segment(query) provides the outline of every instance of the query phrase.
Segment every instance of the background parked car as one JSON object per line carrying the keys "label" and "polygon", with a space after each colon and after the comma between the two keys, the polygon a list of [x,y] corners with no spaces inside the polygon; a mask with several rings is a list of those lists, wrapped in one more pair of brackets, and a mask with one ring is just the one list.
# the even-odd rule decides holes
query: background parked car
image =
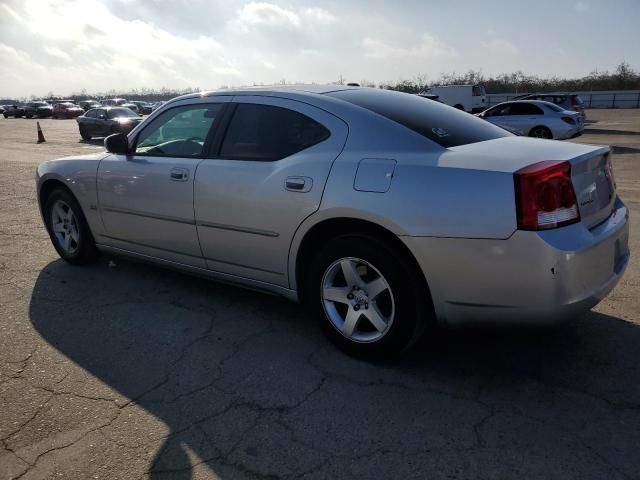
{"label": "background parked car", "polygon": [[143,101],[132,101],[129,103],[132,103],[138,106],[138,113],[140,114],[147,115],[151,113],[152,111],[152,106],[150,103]]}
{"label": "background parked car", "polygon": [[76,103],[83,109],[84,113],[85,112],[94,108],[98,108],[102,106],[97,100],[83,100]]}
{"label": "background parked car", "polygon": [[121,98],[111,98],[113,99],[108,99],[104,100],[101,102],[103,106],[120,106],[129,102],[125,99]]}
{"label": "background parked car", "polygon": [[584,128],[584,124],[579,113],[566,110],[550,102],[531,100],[520,100],[516,101],[504,102],[488,109],[477,116],[504,128],[519,130],[524,135],[535,137],[553,139],[563,139],[572,138],[581,134]]}
{"label": "background parked car", "polygon": [[120,106],[124,108],[128,108],[137,114],[141,114],[141,113],[137,104],[130,102],[128,102],[121,105]]}
{"label": "background parked car", "polygon": [[12,117],[17,118],[21,118],[24,114],[24,106],[20,105],[21,106],[15,105],[5,105],[4,107],[5,109],[3,113],[4,118]]}
{"label": "background parked car", "polygon": [[127,133],[133,129],[136,125],[142,121],[142,118],[128,108],[120,107],[103,107],[90,110],[76,119],[79,125],[80,136],[85,140],[90,140],[93,136],[104,137],[116,133]]}
{"label": "background parked car", "polygon": [[484,86],[480,85],[447,85],[445,86],[439,86],[431,87],[428,93],[439,96],[438,100],[445,104],[465,111],[471,113],[479,112],[485,109],[487,105],[486,94]]}
{"label": "background parked car", "polygon": [[165,101],[161,101],[154,103],[152,106],[152,111],[154,111],[156,110],[166,103]]}
{"label": "background parked car", "polygon": [[581,115],[583,122],[586,120],[586,115],[583,102],[579,95],[570,93],[545,93],[541,94],[529,94],[516,98],[519,100],[539,100],[553,103],[563,108],[563,109],[577,112]]}
{"label": "background parked car", "polygon": [[47,118],[52,116],[53,108],[49,103],[42,101],[34,101],[26,104],[24,108],[24,116],[27,118],[37,117],[38,118]]}
{"label": "background parked car", "polygon": [[79,116],[84,113],[83,109],[79,106],[69,102],[64,103],[59,103],[54,105],[53,109],[52,118],[74,118]]}

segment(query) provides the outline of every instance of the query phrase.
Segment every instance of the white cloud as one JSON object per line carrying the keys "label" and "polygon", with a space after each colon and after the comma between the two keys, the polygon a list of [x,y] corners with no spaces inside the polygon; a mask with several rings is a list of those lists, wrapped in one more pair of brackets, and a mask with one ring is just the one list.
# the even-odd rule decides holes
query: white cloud
{"label": "white cloud", "polygon": [[60,49],[55,47],[45,46],[44,51],[51,56],[60,59],[67,61],[71,61],[71,57],[65,52]]}
{"label": "white cloud", "polygon": [[324,24],[326,25],[335,23],[338,20],[335,16],[326,10],[321,8],[312,7],[304,10],[304,16],[313,22],[319,24]]}
{"label": "white cloud", "polygon": [[253,2],[245,5],[238,11],[238,19],[241,25],[246,28],[252,25],[260,25],[272,27],[298,27],[300,24],[300,19],[298,15],[292,11],[271,3],[261,2]]}
{"label": "white cloud", "polygon": [[481,42],[482,46],[491,50],[498,53],[511,54],[519,53],[516,46],[507,40],[502,38],[492,38]]}
{"label": "white cloud", "polygon": [[414,46],[404,47],[390,44],[376,38],[367,37],[362,41],[362,45],[366,48],[365,56],[372,58],[382,59],[402,57],[411,57],[426,58],[442,56],[456,56],[455,50],[445,44],[438,38],[427,33],[423,33]]}

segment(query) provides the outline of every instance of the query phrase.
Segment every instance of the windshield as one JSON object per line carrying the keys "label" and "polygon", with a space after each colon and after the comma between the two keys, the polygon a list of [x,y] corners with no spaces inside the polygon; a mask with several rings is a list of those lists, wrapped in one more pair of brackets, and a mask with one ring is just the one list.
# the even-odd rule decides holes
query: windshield
{"label": "windshield", "polygon": [[424,136],[445,148],[479,142],[512,135],[508,132],[492,124],[467,113],[437,102],[427,101],[419,96],[386,90],[366,89],[334,91],[328,94],[374,112],[400,124]]}
{"label": "windshield", "polygon": [[125,117],[129,117],[138,118],[137,114],[131,110],[127,108],[113,108],[108,111],[108,117],[110,118]]}

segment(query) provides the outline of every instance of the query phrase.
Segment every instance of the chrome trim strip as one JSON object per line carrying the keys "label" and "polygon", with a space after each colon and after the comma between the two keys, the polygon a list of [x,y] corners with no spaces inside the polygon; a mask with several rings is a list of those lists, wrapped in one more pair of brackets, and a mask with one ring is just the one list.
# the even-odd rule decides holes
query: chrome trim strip
{"label": "chrome trim strip", "polygon": [[206,222],[196,222],[196,225],[199,226],[239,232],[271,237],[279,237],[279,233],[271,231],[262,230],[223,224],[212,223]]}
{"label": "chrome trim strip", "polygon": [[236,275],[201,268],[177,262],[135,252],[112,246],[96,243],[96,246],[101,250],[145,260],[152,263],[159,263],[190,273],[202,276],[239,287],[262,292],[280,295],[292,301],[299,302],[298,296],[296,291],[288,288],[262,281],[250,279]]}
{"label": "chrome trim strip", "polygon": [[221,260],[207,257],[196,256],[173,250],[155,246],[126,240],[120,238],[102,234],[101,237],[121,242],[146,248],[149,248],[157,250],[184,256],[187,257],[201,259],[237,267],[245,268],[251,270],[259,271],[276,275],[284,275],[284,273],[267,270],[236,263]]}
{"label": "chrome trim strip", "polygon": [[195,221],[177,217],[166,216],[162,215],[155,214],[134,210],[118,208],[107,206],[101,206],[101,211],[108,212],[124,214],[161,220],[191,225],[195,225]]}
{"label": "chrome trim strip", "polygon": [[212,258],[208,257],[203,257],[205,260],[238,267],[245,268],[251,270],[259,271],[271,274],[280,275],[284,275],[284,273],[272,271],[264,269],[254,267],[250,267],[246,265],[230,262]]}

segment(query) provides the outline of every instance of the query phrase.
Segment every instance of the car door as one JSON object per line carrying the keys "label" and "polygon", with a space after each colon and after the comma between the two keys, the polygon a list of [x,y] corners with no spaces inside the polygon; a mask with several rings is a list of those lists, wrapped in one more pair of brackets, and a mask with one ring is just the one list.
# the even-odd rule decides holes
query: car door
{"label": "car door", "polygon": [[342,150],[348,134],[347,124],[325,111],[308,104],[286,99],[248,95],[235,97],[224,138],[213,144],[212,158],[205,159],[199,166],[194,186],[196,223],[201,246],[208,268],[215,271],[288,287],[287,268],[289,249],[294,233],[303,220],[319,208],[323,190],[333,162]]}
{"label": "car door", "polygon": [[543,125],[545,124],[544,119],[544,113],[541,108],[531,103],[519,103],[513,104],[510,113],[510,119],[511,125],[521,131],[526,135],[530,132],[530,130],[536,126]]}
{"label": "car door", "polygon": [[193,184],[197,166],[201,162],[209,142],[229,97],[216,97],[212,99],[192,99],[167,109],[154,118],[130,138],[132,153],[128,155],[111,155],[101,161],[98,172],[99,207],[106,233],[106,241],[111,245],[131,251],[193,266],[204,267],[194,219]]}

